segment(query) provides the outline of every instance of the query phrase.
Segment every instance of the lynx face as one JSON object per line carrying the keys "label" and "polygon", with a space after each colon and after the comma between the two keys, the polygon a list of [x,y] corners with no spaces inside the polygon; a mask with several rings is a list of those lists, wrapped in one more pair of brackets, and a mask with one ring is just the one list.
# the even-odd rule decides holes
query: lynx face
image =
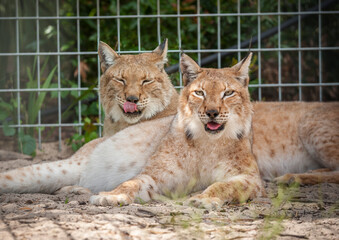
{"label": "lynx face", "polygon": [[218,138],[222,136],[233,139],[240,139],[250,131],[251,123],[252,108],[249,100],[250,98],[247,88],[248,82],[248,72],[242,70],[247,68],[250,61],[251,55],[231,68],[215,69],[200,68],[192,59],[185,55],[182,58],[181,66],[183,70],[184,78],[184,82],[187,86],[183,91],[180,101],[180,116],[182,117],[187,134],[192,137],[204,134],[209,137]]}
{"label": "lynx face", "polygon": [[147,119],[162,111],[170,102],[172,92],[167,90],[172,87],[169,79],[163,68],[167,60],[166,56],[167,52],[167,40],[151,53],[145,53],[137,55],[124,55],[120,56],[111,49],[107,44],[101,43],[99,49],[99,54],[101,61],[101,66],[103,73],[101,80],[101,85],[100,92],[105,112],[110,116],[113,121],[117,121],[122,119],[129,123],[133,124],[143,119]]}

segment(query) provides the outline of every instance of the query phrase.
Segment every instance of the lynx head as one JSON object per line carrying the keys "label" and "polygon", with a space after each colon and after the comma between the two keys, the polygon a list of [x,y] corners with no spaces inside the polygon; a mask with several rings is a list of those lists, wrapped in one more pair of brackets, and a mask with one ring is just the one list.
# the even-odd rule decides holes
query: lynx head
{"label": "lynx head", "polygon": [[188,138],[196,139],[197,138],[207,136],[211,138],[218,138],[223,137],[231,139],[239,139],[249,134],[251,126],[252,111],[252,107],[248,90],[249,78],[248,74],[252,53],[232,67],[220,69],[201,68],[191,58],[184,54],[181,57],[180,65],[185,86],[180,96],[179,103],[179,121],[183,128]]}
{"label": "lynx head", "polygon": [[100,58],[102,74],[101,79],[100,94],[105,112],[113,121],[124,120],[128,123],[132,124],[144,119],[148,119],[160,112],[169,104],[173,91],[169,90],[173,87],[164,69],[164,65],[167,61],[167,39],[151,53],[144,53],[136,55],[119,55],[105,43],[100,42],[98,53]]}

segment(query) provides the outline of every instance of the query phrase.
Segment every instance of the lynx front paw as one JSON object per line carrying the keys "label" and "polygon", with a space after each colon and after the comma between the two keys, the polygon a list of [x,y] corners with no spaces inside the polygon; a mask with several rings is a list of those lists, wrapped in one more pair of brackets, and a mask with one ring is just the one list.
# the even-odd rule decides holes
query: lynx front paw
{"label": "lynx front paw", "polygon": [[274,182],[277,184],[283,184],[290,185],[294,183],[301,183],[301,181],[299,177],[295,174],[287,174],[283,175],[274,179]]}
{"label": "lynx front paw", "polygon": [[220,209],[223,204],[222,200],[218,198],[214,197],[207,197],[200,194],[196,196],[190,198],[184,202],[184,205],[189,206],[193,206],[199,208],[203,208],[211,210],[215,210]]}
{"label": "lynx front paw", "polygon": [[90,201],[90,203],[99,206],[123,206],[131,204],[133,201],[132,199],[125,194],[112,195],[110,194],[100,193],[99,195],[95,195],[91,196]]}

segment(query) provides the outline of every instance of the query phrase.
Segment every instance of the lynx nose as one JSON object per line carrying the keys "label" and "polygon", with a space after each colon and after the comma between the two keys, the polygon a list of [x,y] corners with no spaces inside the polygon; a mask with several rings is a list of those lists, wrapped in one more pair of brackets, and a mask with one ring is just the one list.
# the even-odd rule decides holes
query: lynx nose
{"label": "lynx nose", "polygon": [[213,109],[209,110],[206,111],[207,116],[211,118],[212,119],[218,116],[219,114],[219,112],[217,110]]}
{"label": "lynx nose", "polygon": [[125,99],[129,102],[134,103],[136,104],[139,100],[139,98],[133,95],[129,96]]}

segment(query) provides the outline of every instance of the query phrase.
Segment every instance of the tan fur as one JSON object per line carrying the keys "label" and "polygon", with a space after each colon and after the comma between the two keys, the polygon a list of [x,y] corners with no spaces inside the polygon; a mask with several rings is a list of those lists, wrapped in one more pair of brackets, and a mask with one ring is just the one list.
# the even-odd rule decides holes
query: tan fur
{"label": "tan fur", "polygon": [[[156,151],[149,160],[140,174],[131,180],[125,182],[111,192],[103,192],[96,196],[92,196],[91,202],[100,205],[111,205],[128,204],[140,198],[144,201],[148,201],[156,194],[164,194],[168,191],[178,191],[195,179],[195,183],[191,191],[205,190],[202,193],[188,200],[187,203],[198,207],[215,208],[226,202],[242,202],[265,194],[261,181],[257,164],[251,151],[250,134],[252,111],[248,90],[248,68],[251,56],[232,68],[218,69],[209,69],[199,68],[197,64],[185,54],[180,60],[186,86],[180,95],[178,113],[174,120],[169,133],[164,138]],[[206,123],[215,122],[225,127],[214,131],[206,130]],[[209,115],[212,110],[218,112],[217,117]],[[230,96],[225,96],[226,91],[234,91]],[[200,92],[204,92],[204,97],[196,94]]]}
{"label": "tan fur", "polygon": [[[339,144],[339,102],[329,103],[312,103],[298,102],[268,103],[262,102],[260,103],[254,103],[253,132],[253,151],[257,159],[261,174],[265,178],[274,178],[279,177],[275,180],[280,183],[289,183],[294,181],[304,184],[315,184],[321,182],[330,182],[339,183]],[[304,173],[310,170],[320,168],[321,167],[326,167],[334,172],[330,172]]]}
{"label": "tan fur", "polygon": [[[167,39],[165,42],[158,47],[151,53],[144,53],[136,55],[119,55],[106,44],[101,42],[99,48],[99,55],[101,62],[101,66],[103,73],[101,77],[100,90],[100,95],[103,107],[106,115],[104,122],[104,136],[111,136],[117,132],[131,125],[147,120],[162,118],[176,113],[178,95],[164,69],[164,65],[167,60]],[[123,110],[123,106],[129,96],[135,96],[139,98],[137,105],[142,114],[134,117],[127,116]]]}
{"label": "tan fur", "polygon": [[[339,111],[339,103],[315,103],[293,102],[259,102],[253,104],[254,111],[253,126],[253,150],[258,162],[261,174],[264,178],[268,179],[277,178],[276,182],[291,182],[292,180],[303,179],[294,174],[302,173],[320,167],[327,167],[332,170],[339,170],[339,164],[338,140],[339,130],[338,121]],[[101,96],[105,112],[112,114],[107,114],[104,124],[104,136],[110,136],[132,124],[122,118],[114,122],[115,116],[121,114],[110,110],[114,108],[115,104],[114,98],[111,93],[114,92],[123,96],[128,92],[134,91],[138,94],[143,94],[143,88],[137,88],[145,75],[149,72],[153,72],[167,79],[163,71],[159,74],[158,70],[151,67],[146,67],[150,64],[141,64],[139,68],[134,67],[145,61],[150,62],[159,60],[159,55],[152,54],[128,55],[120,56],[121,62],[117,61],[117,64],[102,76]],[[172,94],[171,103],[162,111],[158,112],[156,116],[151,119],[160,118],[175,114],[177,106],[177,94]],[[339,183],[338,178],[339,172],[331,172],[320,178],[315,174],[307,174],[307,178],[317,178],[317,181],[307,180],[308,184],[312,182],[322,181]],[[111,81],[112,77],[111,73],[121,77],[123,72],[126,74],[125,78],[130,84],[128,88],[124,89],[118,83]],[[184,82],[187,76],[191,76],[201,70],[198,65],[192,72],[188,72],[183,77]],[[174,87],[167,84],[160,86],[167,92],[173,92]],[[163,100],[164,93],[153,96]],[[227,74],[227,72],[213,72],[218,75]],[[295,173],[287,176],[281,176],[287,173]],[[248,79],[237,79],[243,81],[248,82]],[[125,62],[132,63],[125,66]],[[212,74],[205,71],[204,74]],[[306,181],[300,181],[300,183],[306,183]]]}
{"label": "tan fur", "polygon": [[[100,59],[102,73],[101,80],[100,91],[101,101],[106,114],[104,130],[104,136],[110,136],[132,125],[149,120],[153,120],[153,124],[161,125],[165,121],[171,122],[172,118],[176,113],[178,98],[178,94],[164,70],[164,65],[167,60],[167,38],[163,43],[156,48],[153,52],[134,55],[119,55],[106,44],[100,41],[98,52]],[[0,193],[9,192],[43,192],[50,193],[62,188],[60,191],[65,192],[80,191],[77,187],[73,188],[68,186],[78,184],[90,157],[98,146],[108,138],[102,138],[93,140],[85,145],[76,153],[68,159],[53,163],[30,166],[14,170],[0,174]],[[134,117],[127,117],[122,108],[130,95],[135,95],[140,99],[137,103],[137,109],[142,113]],[[161,128],[156,132],[160,136],[169,130],[168,128]],[[150,143],[148,149],[156,145]],[[19,178],[16,176],[23,176]]]}
{"label": "tan fur", "polygon": [[[276,182],[289,183],[294,181],[304,184],[315,184],[321,182],[330,182],[339,183],[339,103],[305,103],[301,102],[281,103],[259,103],[249,104],[247,90],[237,92],[236,96],[227,100],[227,104],[221,101],[220,90],[225,90],[233,86],[237,89],[248,85],[249,78],[243,61],[231,68],[217,70],[201,68],[187,59],[182,62],[183,79],[186,85],[180,100],[181,112],[176,119],[176,127],[172,123],[178,100],[176,92],[163,69],[163,65],[166,60],[166,46],[161,45],[151,53],[129,56],[119,56],[107,45],[101,42],[99,52],[103,72],[101,88],[101,95],[106,113],[105,135],[111,135],[130,125],[150,119],[156,120],[143,122],[140,126],[132,126],[117,134],[112,140],[112,144],[105,138],[94,140],[86,145],[70,158],[62,161],[25,167],[0,174],[0,193],[9,192],[43,192],[50,193],[65,186],[78,184],[99,191],[106,191],[114,188],[122,182],[140,172],[155,149],[159,150],[154,166],[144,168],[149,171],[154,169],[161,175],[139,180],[139,185],[133,184],[129,186],[147,186],[144,181],[155,182],[164,188],[168,178],[173,180],[168,188],[160,190],[164,193],[176,186],[181,190],[187,183],[187,176],[197,181],[194,190],[202,189],[212,184],[196,201],[195,205],[211,206],[229,200],[241,201],[257,194],[260,190],[252,155],[248,153],[249,146],[248,137],[251,126],[251,112],[254,108],[253,129],[253,151],[263,178],[276,178]],[[139,106],[145,112],[139,119],[125,119],[121,107],[127,94],[135,90],[140,96],[140,101],[146,103]],[[200,126],[208,121],[207,111],[210,108],[219,110],[218,122],[226,123],[223,138],[206,137],[206,133]],[[192,99],[189,90],[192,86],[205,87],[208,91],[208,97],[202,102],[198,99]],[[118,176],[113,184],[99,190],[107,181],[102,181],[97,177],[105,174]],[[109,150],[106,159],[112,157],[111,169],[115,174],[109,173],[101,154],[107,149]],[[141,196],[150,199],[158,189],[143,189]],[[155,80],[146,87],[141,85],[146,77]],[[331,171],[307,171],[326,166]],[[228,168],[218,162],[222,157],[226,157]],[[160,146],[158,145],[171,127],[171,132]],[[125,78],[126,87],[116,80]],[[168,155],[172,158],[168,163],[164,160]],[[205,84],[198,79],[209,79]],[[206,140],[214,143],[206,146]],[[190,79],[198,78],[189,85]],[[103,204],[102,199],[99,195],[99,204]],[[94,170],[88,178],[90,168]],[[228,176],[238,176],[230,180]],[[133,153],[127,152],[133,148]]]}

